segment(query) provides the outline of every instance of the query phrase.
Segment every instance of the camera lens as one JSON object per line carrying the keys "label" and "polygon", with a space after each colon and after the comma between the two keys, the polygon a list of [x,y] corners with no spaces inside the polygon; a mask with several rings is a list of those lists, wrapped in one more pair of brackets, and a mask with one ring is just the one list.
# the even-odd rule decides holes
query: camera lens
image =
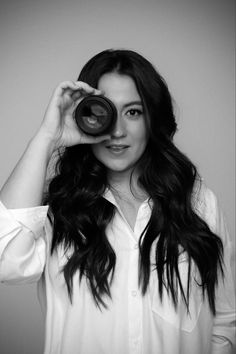
{"label": "camera lens", "polygon": [[95,136],[98,135],[102,135],[110,132],[115,123],[117,114],[116,109],[113,103],[108,99],[102,96],[92,95],[84,98],[78,105],[75,111],[75,120],[78,126],[84,133]]}

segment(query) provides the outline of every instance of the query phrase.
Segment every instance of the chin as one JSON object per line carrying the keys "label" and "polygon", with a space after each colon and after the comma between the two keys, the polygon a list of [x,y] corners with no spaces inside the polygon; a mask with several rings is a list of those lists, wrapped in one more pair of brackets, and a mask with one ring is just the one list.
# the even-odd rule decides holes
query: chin
{"label": "chin", "polygon": [[122,173],[130,171],[132,171],[134,167],[133,163],[132,165],[117,165],[111,164],[107,165],[109,164],[104,164],[107,170],[111,172],[118,173]]}
{"label": "chin", "polygon": [[126,167],[110,166],[106,166],[107,170],[114,172],[122,173],[123,172],[127,171],[131,169],[132,168],[128,166]]}

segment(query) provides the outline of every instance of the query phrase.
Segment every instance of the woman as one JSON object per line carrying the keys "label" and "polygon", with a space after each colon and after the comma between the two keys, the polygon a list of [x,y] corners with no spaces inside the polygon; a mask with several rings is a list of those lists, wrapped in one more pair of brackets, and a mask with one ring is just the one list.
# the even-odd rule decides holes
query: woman
{"label": "woman", "polygon": [[[230,242],[214,194],[202,184],[194,166],[175,146],[172,140],[176,127],[170,93],[164,81],[147,60],[135,52],[123,50],[107,50],[95,56],[82,69],[78,81],[61,83],[54,92],[40,128],[29,144],[22,158],[1,191],[1,280],[7,283],[25,283],[31,281],[38,281],[40,300],[46,314],[45,353],[143,353],[179,354],[230,353],[233,347],[233,286],[229,263]],[[110,134],[97,137],[86,135],[76,125],[74,115],[78,103],[85,97],[92,94],[105,96],[113,102],[117,111],[117,120]],[[54,151],[60,151],[55,175],[52,179],[42,206],[45,177],[49,161]]]}

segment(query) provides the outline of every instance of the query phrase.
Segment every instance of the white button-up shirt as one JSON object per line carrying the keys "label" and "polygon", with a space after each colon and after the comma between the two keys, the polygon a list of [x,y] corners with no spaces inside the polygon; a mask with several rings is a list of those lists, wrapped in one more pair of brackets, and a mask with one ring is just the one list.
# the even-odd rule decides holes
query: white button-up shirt
{"label": "white button-up shirt", "polygon": [[[110,191],[103,196],[116,206],[116,214],[107,229],[107,237],[116,254],[116,265],[114,278],[111,288],[112,299],[104,298],[109,309],[100,309],[96,306],[85,279],[79,283],[78,271],[73,278],[73,303],[70,302],[62,270],[69,254],[60,247],[51,256],[50,252],[52,231],[47,215],[48,207],[44,206],[32,208],[8,210],[0,203],[0,278],[1,282],[16,284],[38,281],[40,302],[46,317],[45,346],[44,354],[195,354],[228,354],[232,352],[235,340],[234,289],[230,266],[230,240],[214,194],[204,186],[201,192],[192,199],[197,212],[222,239],[224,244],[225,268],[225,281],[220,278],[216,293],[216,316],[212,317],[207,299],[202,300],[201,289],[197,284],[199,277],[196,267],[192,268],[189,313],[180,297],[176,311],[164,288],[162,303],[159,297],[156,271],[152,271],[147,293],[143,296],[138,285],[139,238],[150,217],[151,207],[147,200],[140,206],[133,231],[130,227]],[[187,285],[187,257],[183,253],[179,260],[179,271],[185,288]],[[151,256],[154,257],[154,244]]]}

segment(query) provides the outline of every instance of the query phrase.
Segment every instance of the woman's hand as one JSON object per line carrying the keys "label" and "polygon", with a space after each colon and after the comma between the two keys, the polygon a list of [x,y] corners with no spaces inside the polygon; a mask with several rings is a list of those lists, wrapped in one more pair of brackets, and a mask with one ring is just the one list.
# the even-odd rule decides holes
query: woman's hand
{"label": "woman's hand", "polygon": [[80,131],[73,117],[74,112],[78,104],[85,96],[93,94],[94,95],[101,95],[102,92],[90,86],[86,83],[79,81],[75,82],[71,81],[65,81],[58,85],[52,96],[48,106],[42,123],[38,133],[49,139],[52,144],[54,149],[64,146],[69,146],[86,143],[91,144],[97,143],[109,138],[109,135],[94,137],[87,135]]}

